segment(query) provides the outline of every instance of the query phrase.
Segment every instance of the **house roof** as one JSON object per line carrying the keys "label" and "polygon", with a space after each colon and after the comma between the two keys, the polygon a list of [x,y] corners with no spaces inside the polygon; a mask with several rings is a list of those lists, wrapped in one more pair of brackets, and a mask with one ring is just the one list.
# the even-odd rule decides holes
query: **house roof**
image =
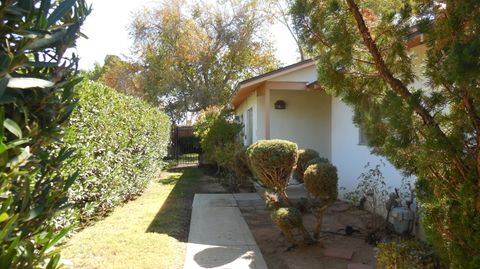
{"label": "house roof", "polygon": [[309,59],[307,60],[301,61],[269,72],[247,79],[238,83],[234,93],[231,95],[230,101],[235,107],[242,103],[251,93],[255,91],[258,86],[262,83],[269,80],[276,78],[294,71],[300,70],[311,66],[315,64],[314,59]]}
{"label": "house roof", "polygon": [[[289,73],[298,70],[311,66],[315,64],[315,59],[308,59],[303,61],[302,61],[289,65],[280,68],[257,76],[244,80],[238,83],[235,90],[230,99],[230,103],[235,107],[241,104],[251,93],[255,91],[260,84],[264,82]],[[414,26],[411,30],[410,34],[406,38],[405,46],[409,49],[420,45],[425,42],[424,34],[419,31],[418,27]],[[317,81],[306,84],[307,88],[321,88]]]}

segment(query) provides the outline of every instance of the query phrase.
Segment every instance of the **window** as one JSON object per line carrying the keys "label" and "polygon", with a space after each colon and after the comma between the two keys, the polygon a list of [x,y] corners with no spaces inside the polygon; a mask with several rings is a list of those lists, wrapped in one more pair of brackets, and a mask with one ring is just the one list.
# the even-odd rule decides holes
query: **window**
{"label": "window", "polygon": [[367,145],[368,143],[367,144],[367,139],[364,128],[362,125],[359,125],[358,132],[359,130],[359,135],[358,144],[361,145]]}
{"label": "window", "polygon": [[249,108],[247,111],[247,115],[246,130],[246,144],[247,146],[252,144],[253,142],[253,108]]}

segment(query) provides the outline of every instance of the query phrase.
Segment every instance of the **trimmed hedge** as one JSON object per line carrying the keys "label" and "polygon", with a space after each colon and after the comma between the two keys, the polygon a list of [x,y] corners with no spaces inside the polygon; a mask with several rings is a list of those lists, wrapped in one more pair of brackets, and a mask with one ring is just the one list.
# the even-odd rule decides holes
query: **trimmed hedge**
{"label": "trimmed hedge", "polygon": [[285,140],[274,139],[272,140],[260,140],[248,147],[247,154],[251,170],[253,171],[255,176],[262,184],[280,194],[284,200],[290,204],[285,190],[294,167],[297,161],[297,153],[298,147],[295,143]]}
{"label": "trimmed hedge", "polygon": [[69,191],[69,199],[73,206],[73,210],[68,217],[71,221],[77,219],[84,223],[98,215],[102,215],[118,205],[128,200],[142,192],[149,182],[161,169],[163,165],[162,159],[166,156],[170,135],[170,120],[164,113],[135,97],[125,95],[99,83],[86,81],[76,87],[79,101],[76,109],[72,115],[65,136],[65,143],[76,149],[75,156],[64,169],[64,174],[70,174],[78,170],[79,178]]}
{"label": "trimmed hedge", "polygon": [[304,186],[307,192],[311,194],[316,198],[330,202],[334,202],[337,198],[338,194],[338,179],[337,170],[335,166],[329,163],[321,162],[309,165],[306,170],[304,174]]}
{"label": "trimmed hedge", "polygon": [[297,179],[299,182],[303,182],[303,179],[304,173],[307,168],[309,164],[308,163],[312,160],[320,157],[318,152],[312,149],[301,149],[297,151],[298,159],[296,164],[295,171]]}

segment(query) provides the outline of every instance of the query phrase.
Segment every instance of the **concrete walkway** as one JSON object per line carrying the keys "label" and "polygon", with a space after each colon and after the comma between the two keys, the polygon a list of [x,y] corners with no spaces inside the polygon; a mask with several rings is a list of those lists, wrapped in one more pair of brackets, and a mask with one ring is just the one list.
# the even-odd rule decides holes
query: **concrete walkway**
{"label": "concrete walkway", "polygon": [[194,198],[186,258],[183,269],[213,268],[232,269],[241,269],[245,268],[260,269],[267,269],[267,266],[259,249],[238,207],[239,204],[250,204],[262,206],[263,202],[256,193],[249,193],[245,194],[196,194]]}

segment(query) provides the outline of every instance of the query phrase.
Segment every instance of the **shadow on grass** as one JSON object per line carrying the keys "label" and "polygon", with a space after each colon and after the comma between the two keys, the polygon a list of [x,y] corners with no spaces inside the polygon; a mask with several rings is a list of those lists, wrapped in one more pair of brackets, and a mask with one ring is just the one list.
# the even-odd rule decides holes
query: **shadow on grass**
{"label": "shadow on grass", "polygon": [[195,194],[200,188],[200,178],[203,176],[201,170],[197,168],[182,168],[171,172],[177,172],[161,180],[160,183],[164,185],[175,185],[162,206],[150,224],[146,231],[148,233],[153,233],[166,234],[177,239],[178,240],[184,242],[188,242],[188,236],[193,198]]}

